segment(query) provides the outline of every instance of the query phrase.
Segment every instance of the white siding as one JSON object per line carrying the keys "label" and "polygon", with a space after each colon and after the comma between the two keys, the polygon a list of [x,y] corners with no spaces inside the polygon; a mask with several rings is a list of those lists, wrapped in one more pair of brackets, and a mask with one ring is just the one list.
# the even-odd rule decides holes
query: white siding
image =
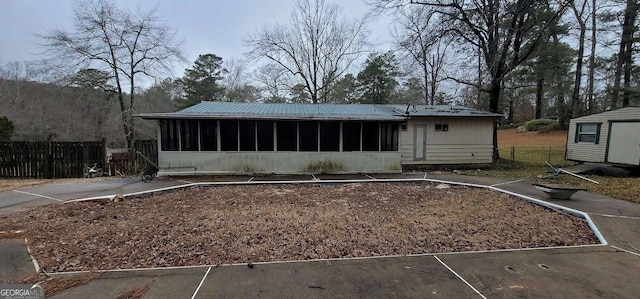
{"label": "white siding", "polygon": [[[492,162],[493,136],[493,119],[487,118],[413,118],[408,121],[407,130],[401,132],[399,149],[402,155],[402,164],[412,165],[423,164],[469,164],[478,163],[483,164]],[[415,161],[413,156],[414,142],[414,125],[426,125],[427,129],[426,144],[426,159],[423,161]],[[435,131],[435,124],[447,124],[449,128],[447,132]]]}
{"label": "white siding", "polygon": [[[629,107],[586,116],[573,119],[569,123],[567,142],[567,159],[571,160],[589,162],[599,162],[601,163],[606,161],[606,157],[609,129],[609,120],[640,120],[640,108]],[[576,127],[578,123],[601,123],[599,138],[599,143],[595,144],[591,143],[575,142]]]}
{"label": "white siding", "polygon": [[640,122],[615,122],[611,124],[609,142],[607,154],[607,162],[631,165],[640,165]]}

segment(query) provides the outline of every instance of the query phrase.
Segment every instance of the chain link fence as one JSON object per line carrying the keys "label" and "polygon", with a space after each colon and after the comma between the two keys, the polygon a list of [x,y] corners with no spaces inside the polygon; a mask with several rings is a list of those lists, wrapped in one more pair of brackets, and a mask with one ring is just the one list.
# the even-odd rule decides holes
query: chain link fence
{"label": "chain link fence", "polygon": [[562,166],[573,165],[574,163],[566,160],[566,148],[561,146],[513,146],[500,148],[499,149],[500,158],[509,161],[512,166],[521,165],[523,164],[535,166],[545,166],[547,162],[555,166]]}

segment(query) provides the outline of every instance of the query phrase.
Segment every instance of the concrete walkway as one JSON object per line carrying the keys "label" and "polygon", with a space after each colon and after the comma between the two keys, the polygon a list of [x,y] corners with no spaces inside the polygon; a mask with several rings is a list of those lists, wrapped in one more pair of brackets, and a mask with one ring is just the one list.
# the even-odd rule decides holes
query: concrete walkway
{"label": "concrete walkway", "polygon": [[[218,298],[230,297],[299,298],[353,297],[358,298],[418,297],[467,298],[510,298],[514,297],[547,298],[587,297],[637,298],[640,291],[640,205],[580,191],[570,201],[551,200],[528,181],[446,174],[428,173],[426,177],[430,179],[488,185],[584,211],[589,214],[609,244],[581,247],[446,254],[379,258],[257,264],[252,267],[241,265],[126,271],[110,271],[88,284],[64,292],[52,298],[113,298],[122,293],[152,284],[145,298]],[[221,181],[304,180],[348,179],[370,178],[362,175],[348,176],[315,176],[237,177],[217,178]],[[203,178],[182,178],[182,183],[174,180],[158,181],[159,186],[173,186],[187,182],[196,182]],[[425,178],[424,173],[396,175],[374,175],[375,178]],[[103,191],[134,190],[138,188],[122,186]],[[87,192],[93,196],[99,192]]]}

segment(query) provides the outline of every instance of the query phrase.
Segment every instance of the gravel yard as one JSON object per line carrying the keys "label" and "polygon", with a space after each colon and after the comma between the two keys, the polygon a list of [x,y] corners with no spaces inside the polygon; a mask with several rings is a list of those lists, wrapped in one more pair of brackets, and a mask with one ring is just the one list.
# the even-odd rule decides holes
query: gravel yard
{"label": "gravel yard", "polygon": [[26,237],[36,259],[47,272],[236,263],[430,253],[593,244],[598,242],[586,222],[497,192],[460,186],[441,189],[430,183],[414,184],[369,183],[365,184],[325,185],[268,185],[197,187],[121,202],[88,202],[50,205],[0,219],[0,238]]}

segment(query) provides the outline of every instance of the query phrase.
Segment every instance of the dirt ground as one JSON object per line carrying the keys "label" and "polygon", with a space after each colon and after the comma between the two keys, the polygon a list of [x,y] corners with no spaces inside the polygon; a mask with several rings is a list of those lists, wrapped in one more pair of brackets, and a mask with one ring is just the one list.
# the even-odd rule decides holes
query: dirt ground
{"label": "dirt ground", "polygon": [[0,237],[26,237],[38,262],[48,272],[107,269],[238,263],[430,253],[589,244],[598,242],[584,221],[499,193],[486,190],[457,186],[441,189],[430,183],[414,184],[374,184],[318,185],[240,186],[198,187],[117,203],[82,202],[42,207],[0,219]]}
{"label": "dirt ground", "polygon": [[536,131],[524,132],[519,132],[515,129],[497,130],[498,138],[498,147],[523,146],[560,146],[562,147],[566,146],[567,136],[568,131],[555,131],[547,133],[540,133]]}

